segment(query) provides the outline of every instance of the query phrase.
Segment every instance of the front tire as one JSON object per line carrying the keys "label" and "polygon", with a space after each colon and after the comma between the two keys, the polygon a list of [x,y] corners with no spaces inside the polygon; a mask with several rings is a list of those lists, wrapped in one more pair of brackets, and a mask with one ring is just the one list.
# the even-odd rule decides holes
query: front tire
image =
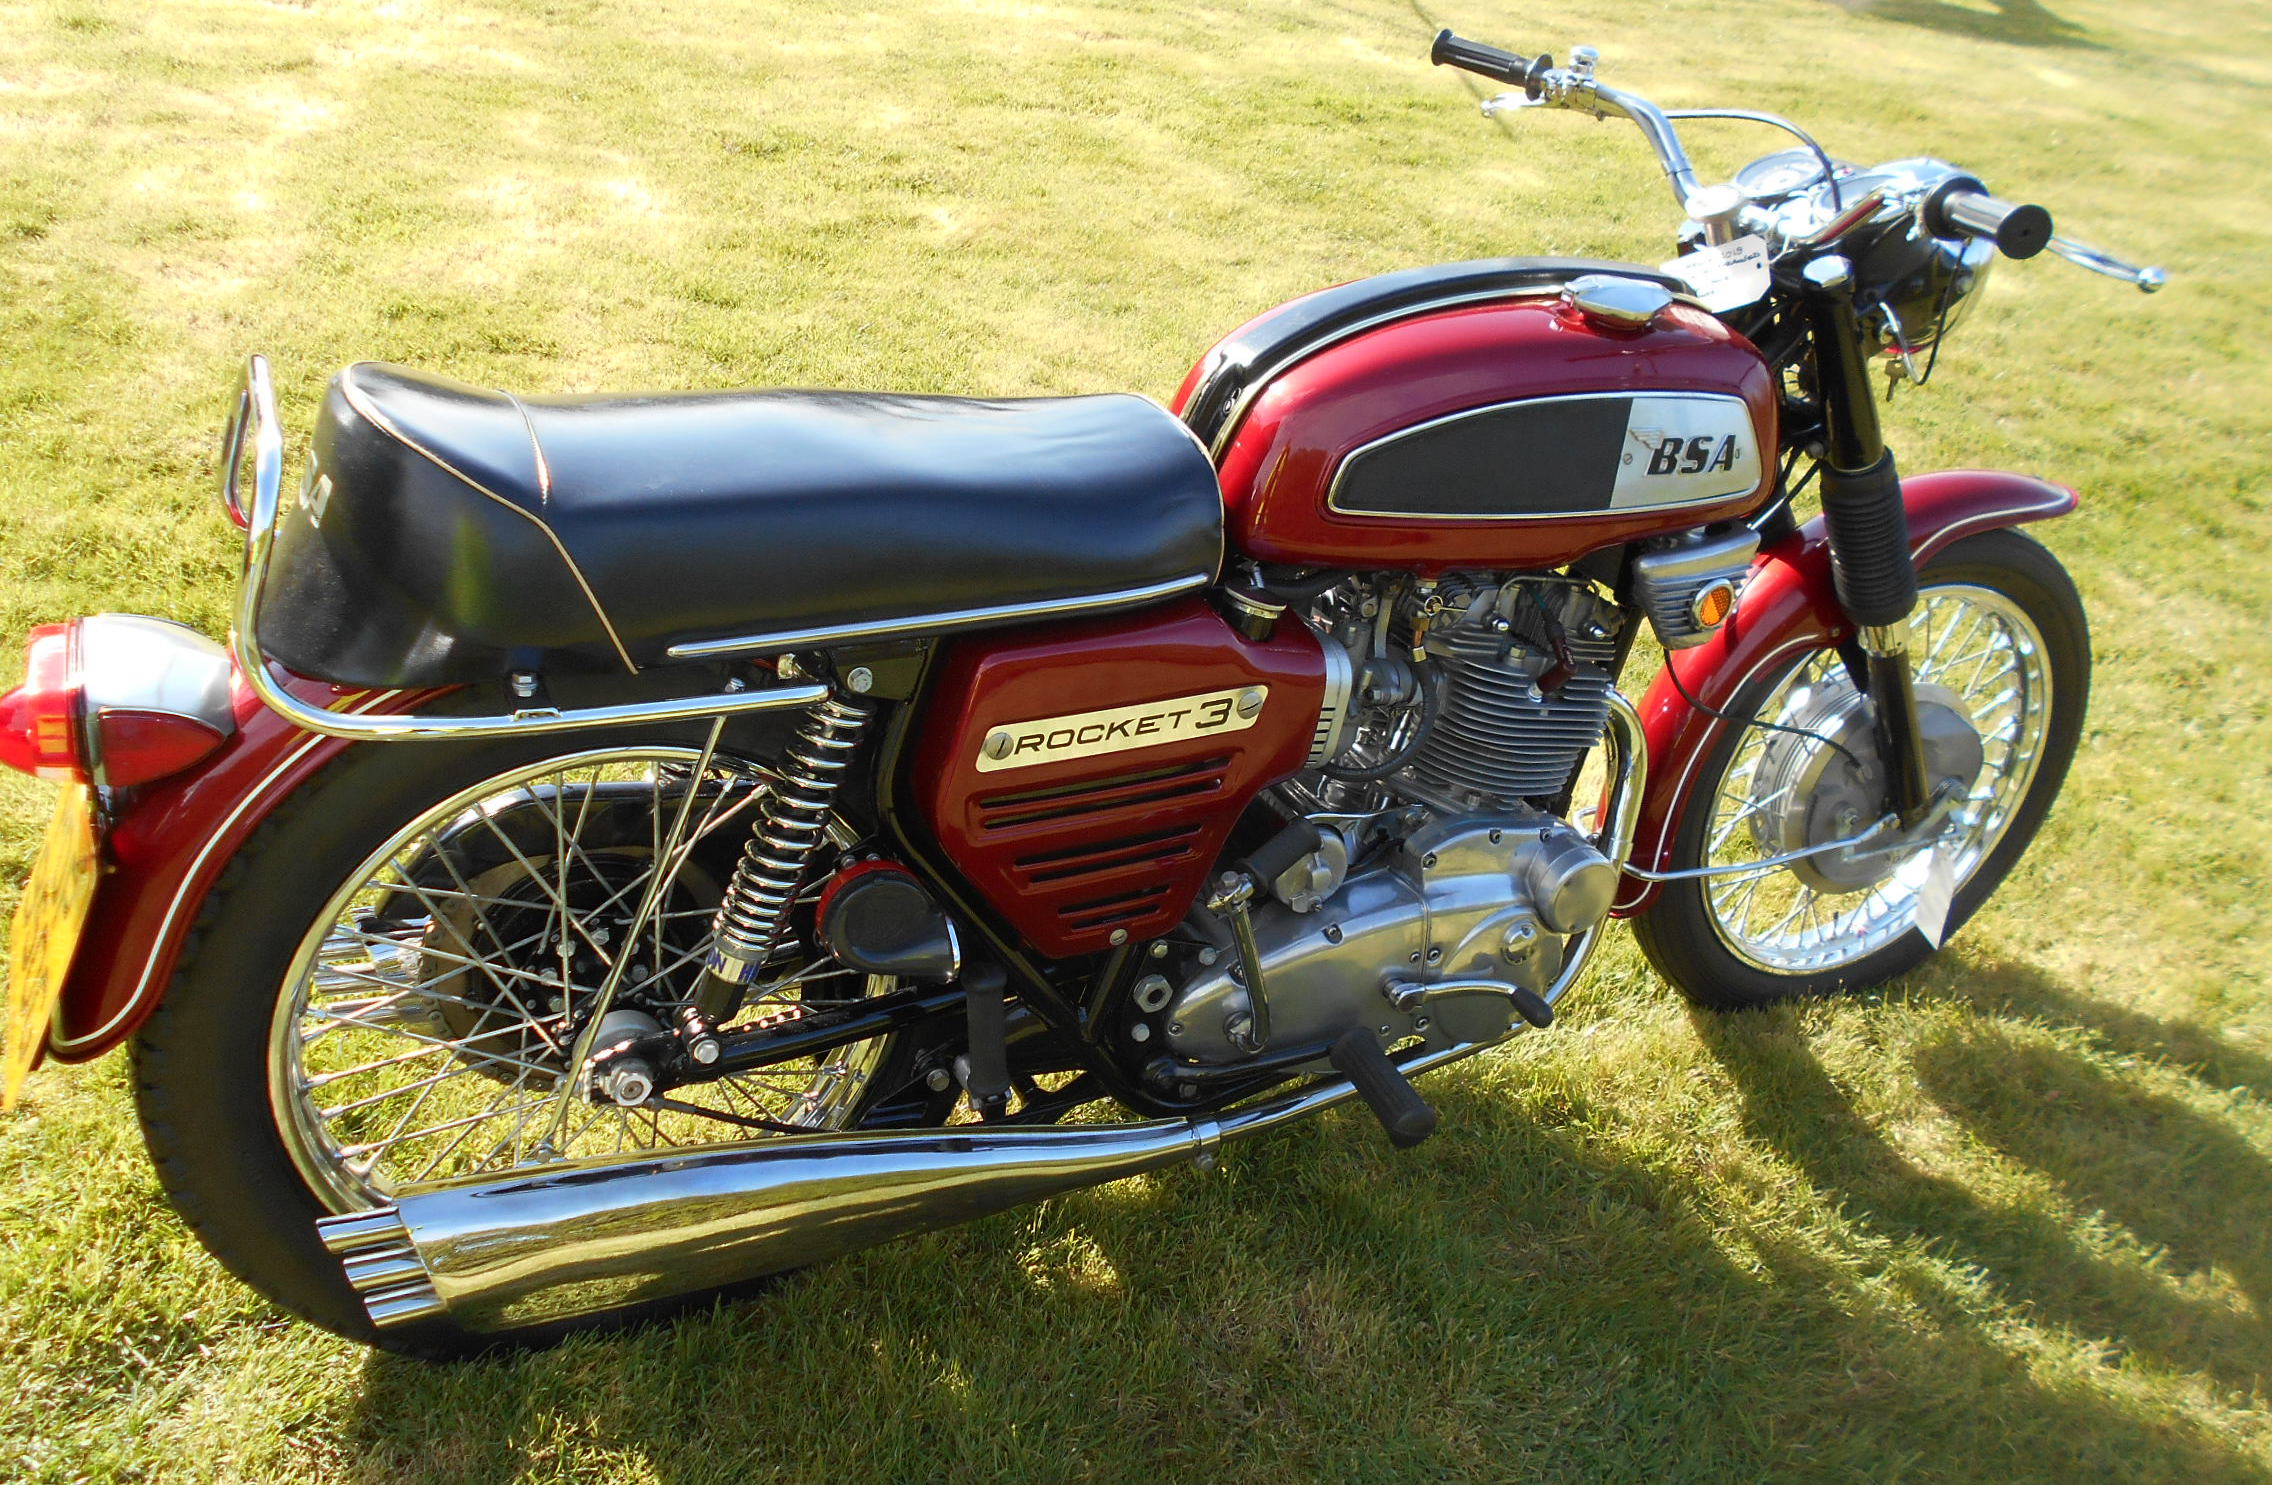
{"label": "front tire", "polygon": [[[731,733],[695,786],[707,729],[461,744],[374,744],[348,749],[277,809],[233,860],[207,900],[161,1004],[135,1040],[137,1102],[150,1152],[168,1197],[221,1264],[289,1311],[355,1341],[430,1359],[549,1340],[706,1301],[703,1295],[507,1335],[473,1334],[441,1318],[380,1330],[316,1235],[318,1218],[382,1205],[422,1184],[624,1148],[750,1139],[748,1129],[684,1114],[595,1109],[576,1098],[558,1139],[539,1143],[579,1007],[590,1003],[612,926],[627,988],[637,974],[650,989],[615,1000],[661,1018],[701,965],[709,911],[752,820],[774,738]],[[806,1083],[768,1068],[737,1089],[723,1081],[673,1090],[679,1099],[823,1129],[851,1127],[909,1077],[910,1039],[887,1036],[818,1058]],[[690,856],[636,942],[654,962],[634,964],[624,916],[639,902],[642,859],[658,855],[639,823],[643,777],[662,831],[682,796],[700,805],[715,842]],[[797,964],[792,986],[744,1011],[779,1014],[807,1001],[877,993],[890,985],[817,961]],[[831,827],[836,849],[851,845],[850,826]]]}
{"label": "front tire", "polygon": [[[2087,709],[2091,664],[2085,611],[2071,579],[2050,551],[2018,531],[1997,530],[1956,542],[1932,558],[1919,573],[1920,597],[1910,622],[1912,661],[1919,684],[1958,700],[1983,742],[1984,762],[1948,839],[1956,877],[1945,929],[1951,934],[1986,902],[2031,844],[2065,780]],[[1875,986],[1909,970],[1934,950],[1912,923],[1930,852],[1919,852],[1861,891],[1789,867],[1759,876],[1665,882],[1633,927],[1651,964],[1692,1002],[1715,1009],[1739,1009]],[[1669,869],[1732,865],[1774,854],[1757,821],[1783,803],[1766,797],[1769,783],[1814,775],[1769,751],[1827,747],[1753,727],[1729,726],[1715,743],[1688,797]],[[1747,685],[1725,709],[1731,717],[1813,725],[1837,711],[1835,689],[1847,683],[1835,651],[1805,656]]]}

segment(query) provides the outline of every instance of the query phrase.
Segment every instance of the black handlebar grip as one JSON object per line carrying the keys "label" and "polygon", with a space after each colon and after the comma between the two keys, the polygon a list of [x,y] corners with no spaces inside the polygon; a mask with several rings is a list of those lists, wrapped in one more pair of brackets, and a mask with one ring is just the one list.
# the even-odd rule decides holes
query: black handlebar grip
{"label": "black handlebar grip", "polygon": [[2005,256],[2022,261],[2038,254],[2047,246],[2055,230],[2051,214],[2040,205],[2008,203],[1987,193],[1978,181],[1958,176],[1944,183],[1925,203],[1925,224],[1935,235],[1946,237],[1965,235],[1991,239]]}
{"label": "black handlebar grip", "polygon": [[1433,64],[1454,66],[1523,90],[1529,98],[1541,96],[1543,74],[1554,66],[1552,58],[1545,54],[1529,58],[1457,36],[1446,28],[1438,32],[1431,49],[1430,58]]}
{"label": "black handlebar grip", "polygon": [[1243,865],[1260,887],[1265,889],[1289,868],[1319,849],[1321,840],[1320,827],[1305,819],[1288,824],[1248,856]]}

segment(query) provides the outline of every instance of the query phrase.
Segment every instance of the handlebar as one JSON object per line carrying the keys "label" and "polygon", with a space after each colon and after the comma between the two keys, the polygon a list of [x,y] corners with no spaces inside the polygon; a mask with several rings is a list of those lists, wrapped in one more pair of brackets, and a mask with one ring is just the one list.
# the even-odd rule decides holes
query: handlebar
{"label": "handlebar", "polygon": [[1509,86],[1523,89],[1527,97],[1535,100],[1542,95],[1544,75],[1554,67],[1552,56],[1543,53],[1534,58],[1529,58],[1457,36],[1448,28],[1436,34],[1430,53],[1431,63],[1441,66],[1448,65],[1472,72]]}
{"label": "handlebar", "polygon": [[[1460,37],[1447,29],[1435,35],[1430,61],[1475,73],[1521,91],[1489,100],[1482,106],[1487,116],[1511,107],[1564,109],[1633,122],[1648,139],[1675,198],[1685,209],[1698,190],[1696,175],[1672,121],[1676,117],[1732,117],[1773,124],[1797,134],[1824,163],[1826,178],[1836,180],[1828,158],[1809,135],[1780,119],[1736,110],[1685,110],[1672,115],[1639,95],[1604,85],[1594,76],[1599,55],[1590,47],[1574,48],[1570,65],[1558,68],[1549,54],[1527,57]],[[1976,237],[1992,241],[2002,253],[2015,259],[2029,259],[2047,249],[2084,269],[2126,281],[2151,294],[2167,280],[2160,268],[2130,266],[2101,251],[2056,234],[2051,214],[2041,206],[2006,202],[1989,194],[1982,182],[1969,176],[1955,175],[1939,183],[1921,203],[1923,225],[1938,238]],[[1803,243],[1817,247],[1871,213],[1843,211],[1831,230],[1816,230]]]}
{"label": "handlebar", "polygon": [[2166,283],[2166,274],[2157,267],[2134,267],[2104,252],[2057,234],[2050,212],[2039,206],[2006,202],[1987,193],[1977,180],[1959,175],[1942,184],[1922,205],[1922,220],[1927,229],[1940,236],[1969,235],[1993,241],[2006,256],[2024,261],[2046,250],[2090,271],[2128,282],[2147,293],[2157,292]]}
{"label": "handlebar", "polygon": [[1993,241],[2004,255],[2017,261],[2033,258],[2049,244],[2054,234],[2053,217],[2040,205],[2009,203],[1988,193],[1977,179],[1956,175],[1935,189],[1922,205],[1925,228],[1940,237],[1973,236]]}

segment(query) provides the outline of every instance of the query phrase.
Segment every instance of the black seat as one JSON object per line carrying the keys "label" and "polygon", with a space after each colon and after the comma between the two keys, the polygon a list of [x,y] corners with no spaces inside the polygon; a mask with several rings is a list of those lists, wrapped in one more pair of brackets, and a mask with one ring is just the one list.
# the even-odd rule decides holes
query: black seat
{"label": "black seat", "polygon": [[1135,395],[997,401],[804,391],[522,399],[387,365],[359,363],[334,378],[317,426],[308,480],[282,516],[258,636],[268,655],[303,675],[366,687],[428,686],[494,679],[513,669],[635,669],[704,652],[706,641],[820,645],[864,631],[909,635],[1145,602],[1213,579],[1221,559],[1222,505],[1211,462],[1173,415]]}

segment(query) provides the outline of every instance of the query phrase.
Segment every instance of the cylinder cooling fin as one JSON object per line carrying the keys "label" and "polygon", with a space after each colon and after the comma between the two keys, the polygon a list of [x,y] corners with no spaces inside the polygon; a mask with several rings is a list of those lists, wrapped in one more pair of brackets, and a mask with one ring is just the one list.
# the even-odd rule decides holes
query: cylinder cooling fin
{"label": "cylinder cooling fin", "polygon": [[[1498,808],[1561,795],[1582,757],[1602,736],[1627,618],[1617,605],[1580,579],[1550,575],[1456,572],[1425,581],[1394,573],[1354,580],[1324,597],[1313,617],[1328,653],[1343,652],[1352,678],[1345,716],[1331,724],[1341,739],[1321,754],[1327,784],[1381,786],[1408,798],[1457,809]],[[1365,807],[1354,796],[1335,796],[1351,807]]]}
{"label": "cylinder cooling fin", "polygon": [[1599,739],[1606,719],[1622,616],[1578,585],[1527,580],[1505,585],[1453,574],[1437,588],[1443,614],[1424,636],[1423,650],[1441,669],[1447,684],[1434,727],[1411,762],[1411,774],[1422,786],[1476,800],[1503,804],[1560,793],[1583,754]]}

